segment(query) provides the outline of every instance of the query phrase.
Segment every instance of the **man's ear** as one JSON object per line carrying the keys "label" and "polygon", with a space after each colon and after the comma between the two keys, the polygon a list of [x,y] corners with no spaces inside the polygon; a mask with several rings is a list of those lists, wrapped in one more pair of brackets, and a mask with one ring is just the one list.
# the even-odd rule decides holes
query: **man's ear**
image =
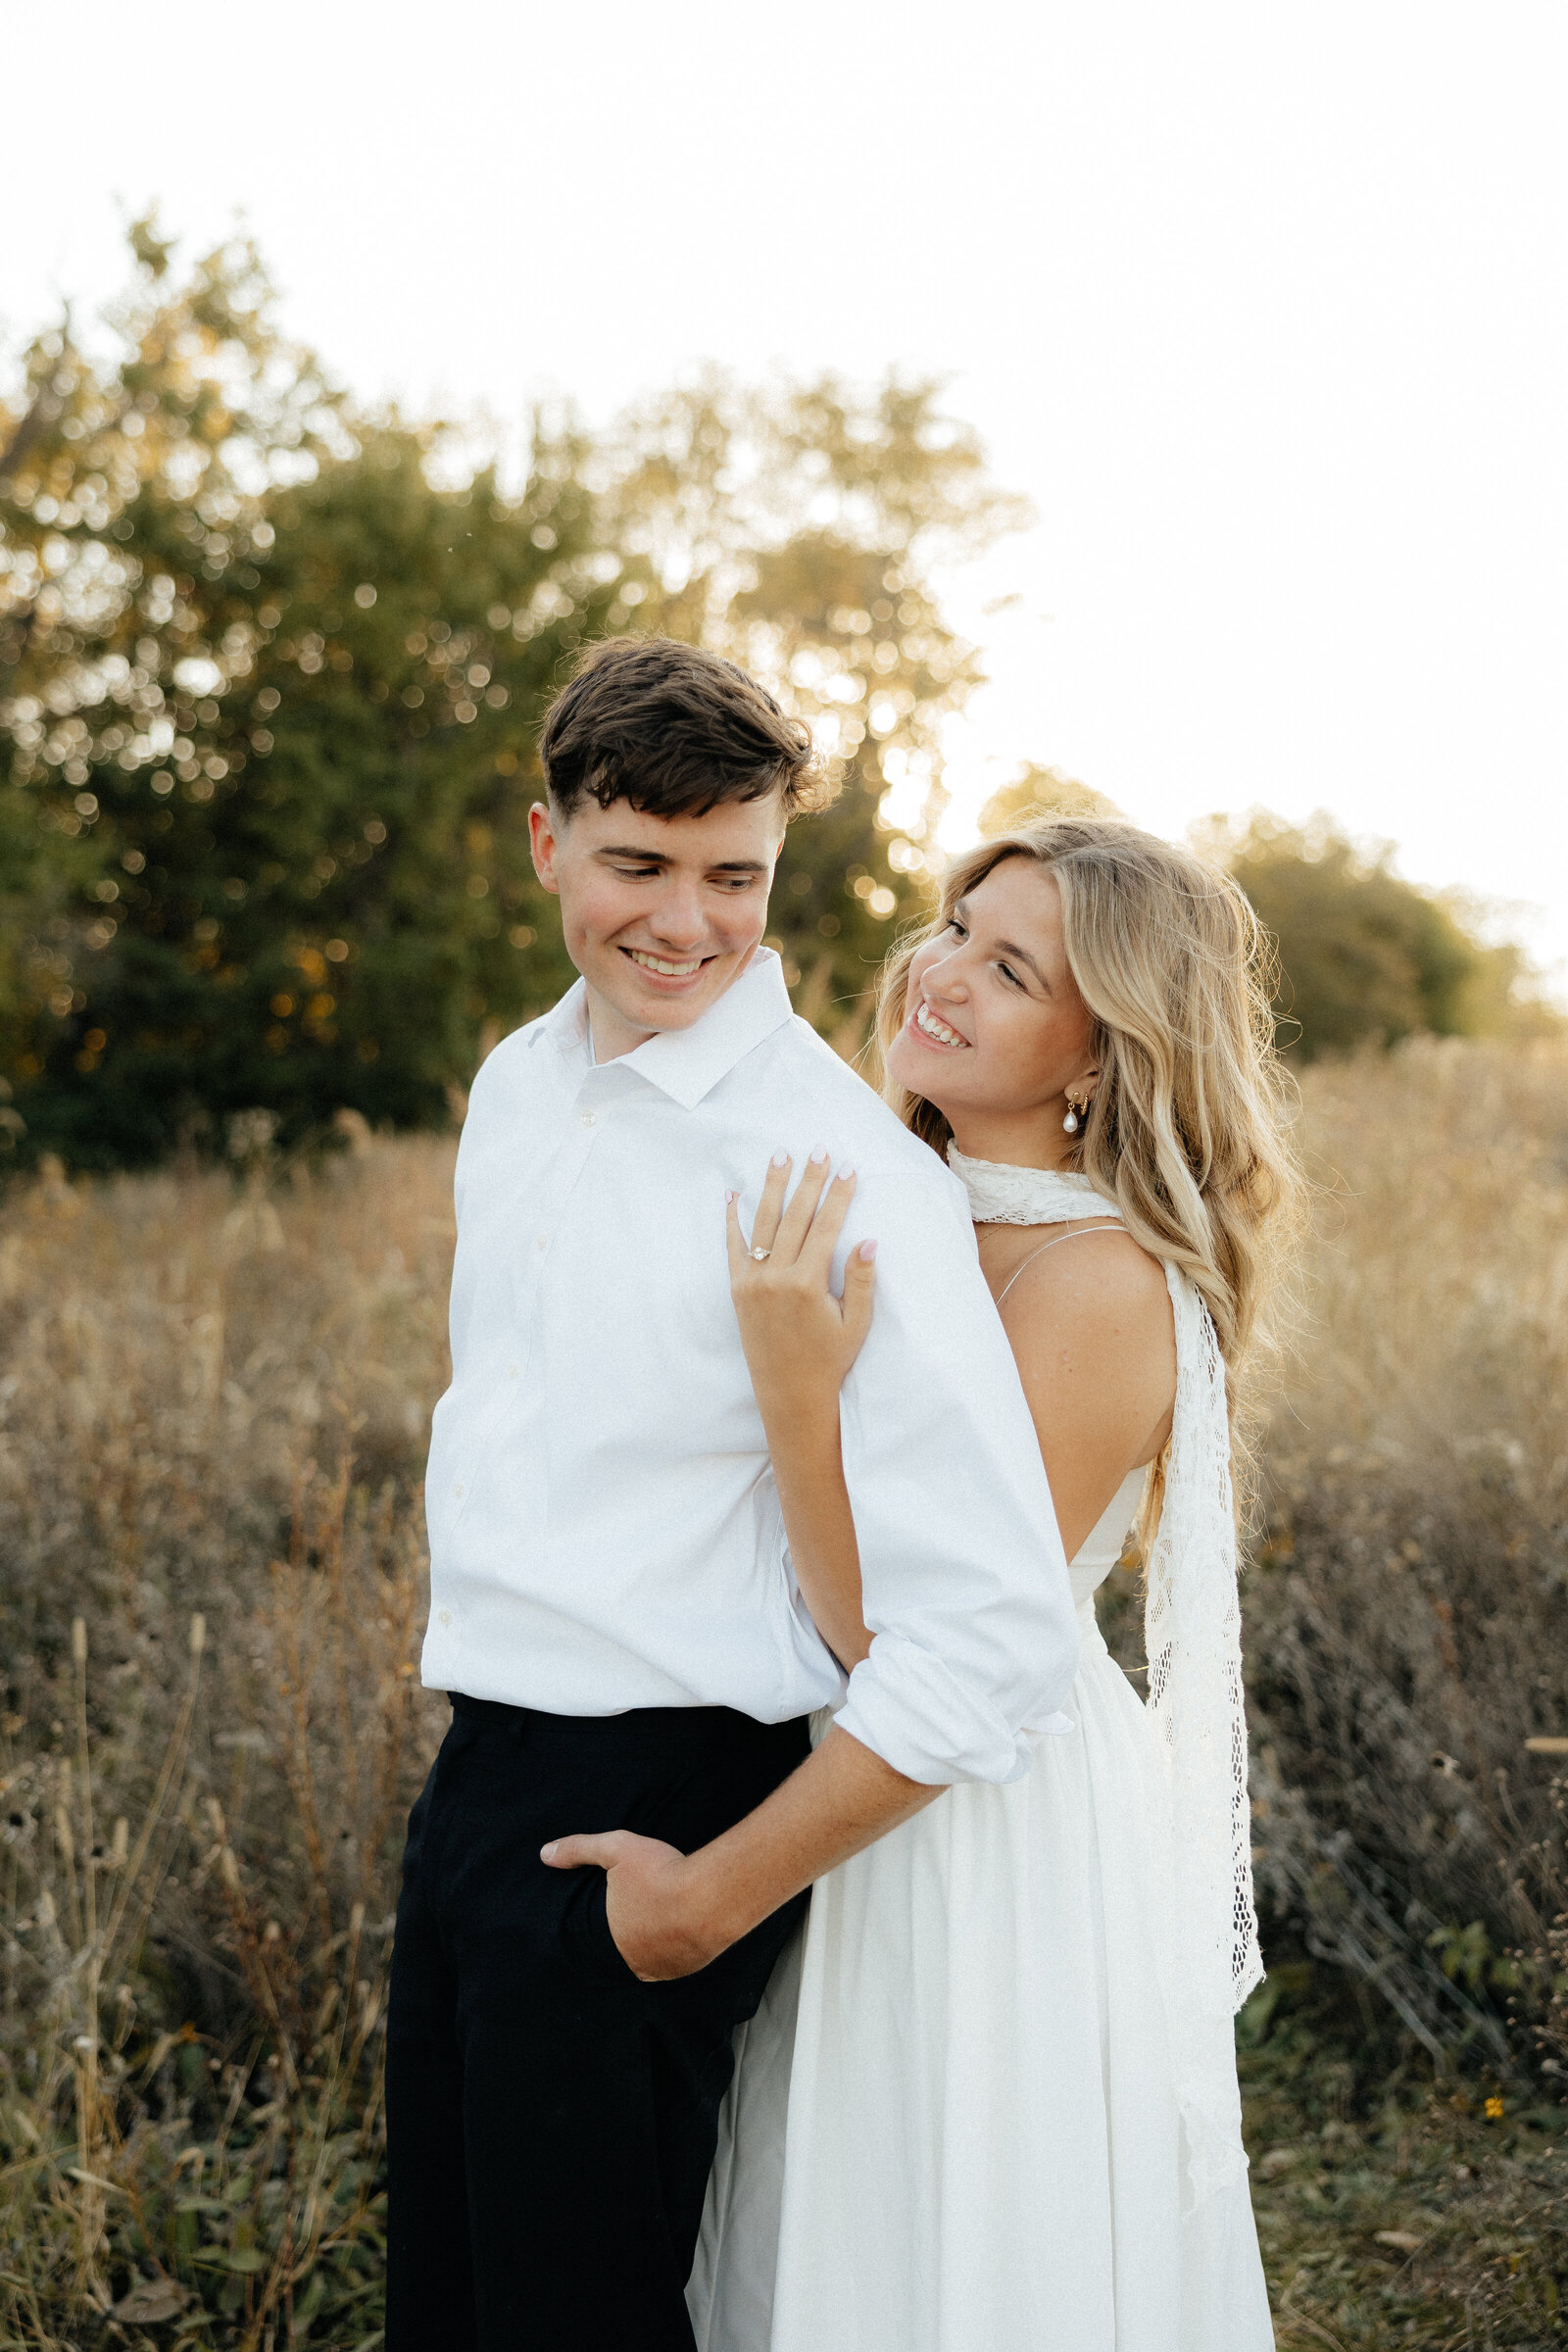
{"label": "man's ear", "polygon": [[560,819],[546,804],[536,802],[530,808],[528,819],[531,857],[536,875],[542,887],[553,895],[561,895],[557,869],[560,830]]}

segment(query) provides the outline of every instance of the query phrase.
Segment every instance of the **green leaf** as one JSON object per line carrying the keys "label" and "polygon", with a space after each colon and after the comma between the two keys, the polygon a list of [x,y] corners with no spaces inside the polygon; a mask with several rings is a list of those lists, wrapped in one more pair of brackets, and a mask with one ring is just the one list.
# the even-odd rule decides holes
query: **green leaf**
{"label": "green leaf", "polygon": [[269,2268],[270,2257],[263,2249],[242,2247],[236,2248],[206,2247],[197,2258],[199,2267],[234,2274],[249,2275]]}

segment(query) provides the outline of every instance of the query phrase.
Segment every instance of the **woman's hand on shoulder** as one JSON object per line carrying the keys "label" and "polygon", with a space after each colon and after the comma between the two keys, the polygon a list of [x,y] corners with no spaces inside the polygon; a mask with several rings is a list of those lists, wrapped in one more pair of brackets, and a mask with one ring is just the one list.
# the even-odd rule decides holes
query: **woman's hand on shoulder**
{"label": "woman's hand on shoulder", "polygon": [[867,1335],[873,1310],[875,1242],[861,1242],[847,1260],[842,1298],[830,1289],[832,1258],[857,1187],[853,1169],[832,1178],[828,1154],[813,1154],[786,1204],[791,1161],[778,1154],[768,1169],[750,1243],[741,1231],[736,1194],[728,1196],[727,1236],[731,1290],[748,1365],[765,1422],[780,1414],[832,1404]]}
{"label": "woman's hand on shoulder", "polygon": [[1175,1396],[1176,1364],[1173,1317],[1163,1266],[1125,1232],[1111,1230],[1065,1237],[1021,1271],[1001,1311],[1036,1426],[1068,1558],[1074,1555],[1132,1470],[1155,1457],[1169,1436]]}

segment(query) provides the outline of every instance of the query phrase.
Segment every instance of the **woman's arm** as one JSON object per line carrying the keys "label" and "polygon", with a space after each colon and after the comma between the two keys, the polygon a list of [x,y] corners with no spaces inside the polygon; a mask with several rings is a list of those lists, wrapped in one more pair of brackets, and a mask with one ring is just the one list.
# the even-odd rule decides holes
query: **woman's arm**
{"label": "woman's arm", "polygon": [[789,1159],[781,1153],[770,1167],[749,1246],[741,1233],[735,1195],[728,1197],[728,1241],[731,1286],[746,1356],[767,1440],[796,1575],[817,1630],[847,1672],[868,1653],[871,1637],[863,1622],[860,1572],[854,1518],[842,1466],[838,1394],[870,1326],[876,1244],[863,1242],[848,1260],[842,1299],[828,1288],[833,1252],[856,1187],[854,1171],[843,1171],[830,1185],[827,1153],[811,1158],[786,1208]]}

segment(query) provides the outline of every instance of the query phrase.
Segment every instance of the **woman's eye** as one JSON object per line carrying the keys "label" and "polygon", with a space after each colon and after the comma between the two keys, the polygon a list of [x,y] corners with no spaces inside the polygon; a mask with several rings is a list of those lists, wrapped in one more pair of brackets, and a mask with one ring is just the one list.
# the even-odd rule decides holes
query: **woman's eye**
{"label": "woman's eye", "polygon": [[1019,976],[1008,966],[1004,963],[999,963],[998,968],[1002,975],[1015,987],[1022,988],[1024,985]]}

